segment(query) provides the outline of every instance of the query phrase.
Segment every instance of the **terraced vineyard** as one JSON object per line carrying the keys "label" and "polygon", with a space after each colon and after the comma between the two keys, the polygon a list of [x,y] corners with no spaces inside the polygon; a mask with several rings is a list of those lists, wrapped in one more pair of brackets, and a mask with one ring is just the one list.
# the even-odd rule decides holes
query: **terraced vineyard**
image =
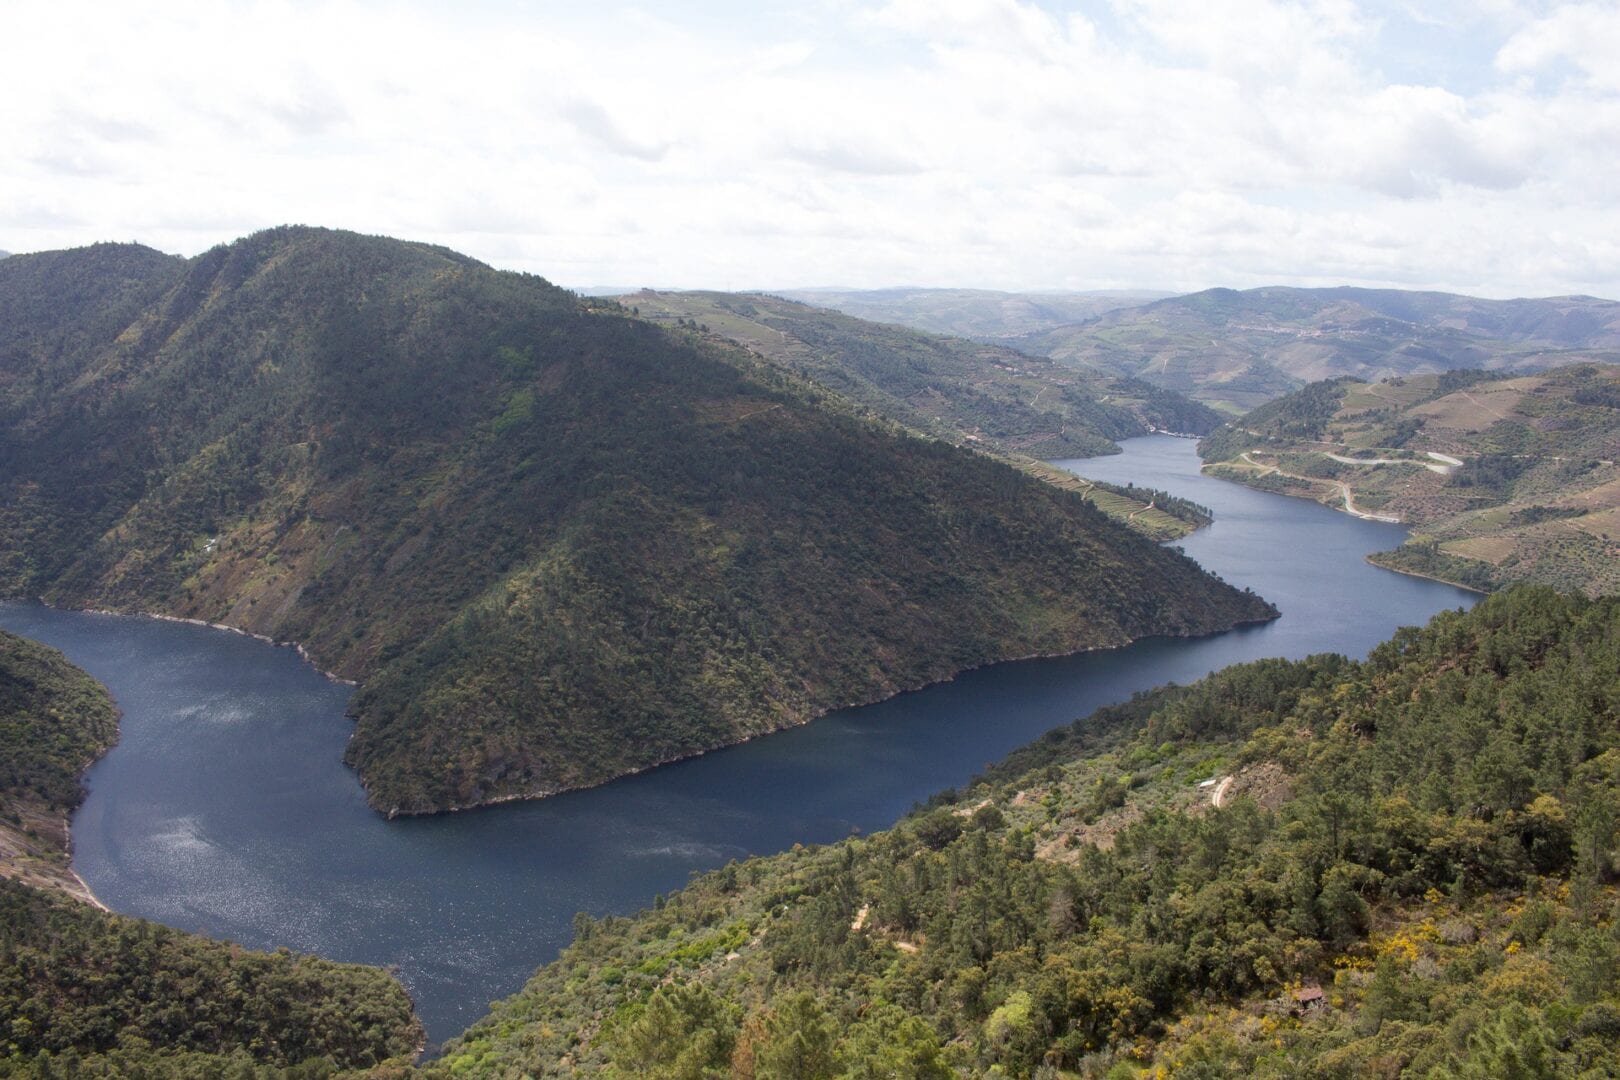
{"label": "terraced vineyard", "polygon": [[1620,586],[1620,368],[1611,365],[1581,365],[1533,375],[1490,375],[1480,372],[1455,372],[1370,383],[1343,379],[1316,384],[1235,421],[1199,444],[1213,474],[1269,490],[1308,497],[1365,517],[1411,524],[1415,532],[1400,549],[1373,557],[1378,564],[1487,591],[1515,581],[1536,581],[1599,595]]}
{"label": "terraced vineyard", "polygon": [[1242,291],[1218,288],[1108,312],[1076,325],[1014,334],[999,340],[1015,348],[1089,370],[1133,376],[1183,393],[1235,417],[1317,380],[1350,377],[1369,382],[1467,368],[1528,371],[1581,362],[1613,363],[1620,355],[1620,303],[1584,296],[1491,300],[1442,293],[1350,288],[1309,289],[1269,287]]}

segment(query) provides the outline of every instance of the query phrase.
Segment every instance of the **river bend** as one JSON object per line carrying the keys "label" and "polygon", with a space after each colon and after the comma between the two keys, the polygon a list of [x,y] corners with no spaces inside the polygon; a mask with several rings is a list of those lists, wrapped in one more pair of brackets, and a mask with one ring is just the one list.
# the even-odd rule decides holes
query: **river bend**
{"label": "river bend", "polygon": [[727,860],[886,827],[916,802],[957,783],[1051,727],[1168,681],[1187,682],[1236,661],[1330,651],[1361,655],[1395,629],[1476,599],[1462,590],[1373,568],[1363,556],[1398,545],[1404,530],[1201,476],[1191,440],[1154,436],[1127,441],[1123,455],[1062,464],[1096,478],[1162,488],[1214,508],[1216,524],[1180,543],[1206,567],[1278,604],[1284,615],[1272,623],[1198,640],[1151,640],[1110,652],[1001,664],[871,706],[837,712],[809,725],[583,792],[454,815],[386,821],[368,809],[356,778],[339,760],[351,727],[343,712],[352,688],[327,681],[293,652],[234,634],[166,621],[0,605],[0,626],[53,645],[110,687],[123,713],[121,742],[88,775],[90,795],[74,820],[75,868],[111,908],[254,947],[280,946],[399,969],[434,1040],[456,1034],[568,942],[574,912],[627,913]]}

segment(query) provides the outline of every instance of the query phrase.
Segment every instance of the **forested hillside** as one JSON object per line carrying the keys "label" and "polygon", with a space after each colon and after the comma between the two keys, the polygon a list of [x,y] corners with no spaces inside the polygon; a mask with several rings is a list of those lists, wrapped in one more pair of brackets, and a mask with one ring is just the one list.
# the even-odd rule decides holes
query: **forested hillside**
{"label": "forested hillside", "polygon": [[1238,415],[1314,381],[1348,376],[1369,381],[1457,369],[1539,369],[1572,362],[1620,360],[1620,303],[1585,296],[1492,300],[1435,292],[1342,288],[1310,289],[1271,287],[1247,290],[1213,289],[1107,313],[1079,324],[1005,340],[1018,349],[1094,370],[1136,376]]}
{"label": "forested hillside", "polygon": [[1601,1077],[1620,1068],[1620,598],[1587,600],[1526,586],[1400,632],[1362,663],[1332,655],[1238,665],[1186,688],[1165,688],[1058,730],[883,834],[726,866],[631,918],[578,919],[576,943],[429,1067],[431,1076],[887,1077],[910,1076]]}
{"label": "forested hillside", "polygon": [[1117,452],[1114,440],[1161,430],[1204,435],[1219,425],[1222,417],[1208,407],[1139,379],[1080,370],[1001,347],[873,322],[767,295],[702,292],[643,292],[620,298],[643,316],[686,319],[768,357],[833,390],[915,429],[1041,459],[1082,457]]}
{"label": "forested hillside", "polygon": [[7,880],[0,882],[0,1014],[6,1024],[0,1039],[0,1077],[154,1077],[208,1080],[226,1076],[326,1077],[341,1069],[367,1068],[392,1059],[402,1065],[415,1053],[423,1037],[403,988],[385,971],[284,952],[255,952],[132,918],[110,914],[51,892]]}
{"label": "forested hillside", "polygon": [[1532,375],[1462,371],[1368,383],[1345,379],[1321,382],[1255,410],[1205,439],[1198,449],[1214,475],[1415,526],[1399,550],[1372,556],[1378,564],[1489,591],[1522,580],[1598,595],[1620,590],[1620,366],[1581,364]]}
{"label": "forested hillside", "polygon": [[258,234],[184,262],[125,245],[11,258],[0,269],[0,595],[200,618],[303,644],[322,667],[363,681],[350,755],[379,810],[412,813],[564,790],[801,721],[834,706],[876,699],[996,659],[1114,645],[1148,634],[1200,634],[1273,614],[1265,603],[1207,578],[1190,561],[1118,528],[1080,499],[978,454],[899,431],[741,349],[635,318],[616,304],[583,301],[532,276],[499,272],[442,248],[292,227]]}
{"label": "forested hillside", "polygon": [[412,1055],[423,1036],[402,986],[384,971],[285,953],[259,953],[99,910],[67,868],[65,817],[82,800],[80,773],[116,739],[117,714],[106,690],[54,650],[0,630],[0,911],[0,1077],[113,1077],[328,1076],[338,1069],[367,1067]]}
{"label": "forested hillside", "polygon": [[0,797],[9,812],[17,800],[31,800],[61,812],[77,806],[82,796],[80,773],[117,740],[117,711],[105,689],[71,664],[57,651],[0,629]]}
{"label": "forested hillside", "polygon": [[1081,371],[1000,347],[881,324],[763,294],[645,291],[620,298],[640,316],[697,328],[733,342],[908,428],[963,445],[998,453],[1028,473],[1079,493],[1111,516],[1156,540],[1179,538],[1208,523],[1209,518],[1163,492],[1127,490],[1082,479],[1045,461],[1118,452],[1115,440],[1161,430],[1205,434],[1221,424],[1219,413],[1180,395],[1136,379]]}

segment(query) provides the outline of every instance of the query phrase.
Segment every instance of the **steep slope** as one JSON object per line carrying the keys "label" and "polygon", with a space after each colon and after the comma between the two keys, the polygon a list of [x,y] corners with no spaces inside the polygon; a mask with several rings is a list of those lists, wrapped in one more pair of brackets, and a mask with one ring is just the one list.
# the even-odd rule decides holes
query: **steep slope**
{"label": "steep slope", "polygon": [[932,333],[971,338],[1004,338],[1075,324],[1118,309],[1136,306],[1173,295],[1165,292],[1137,290],[1019,293],[994,290],[902,287],[864,290],[826,288],[779,291],[779,295],[803,303],[838,311],[865,320],[896,324]]}
{"label": "steep slope", "polygon": [[58,651],[0,630],[0,876],[49,887],[88,901],[89,891],[69,868],[67,816],[83,799],[80,774],[116,741],[118,714],[105,688],[68,662]]}
{"label": "steep slope", "polygon": [[429,1076],[1108,1076],[1612,1076],[1620,1066],[1620,889],[1620,598],[1588,601],[1525,587],[1399,633],[1362,663],[1331,655],[1239,665],[1185,688],[1169,687],[1050,733],[977,781],[879,835],[728,865],[632,917],[580,922],[576,943],[427,1068]]}
{"label": "steep slope", "polygon": [[[53,356],[46,378],[33,376],[40,348],[0,336],[7,380],[0,404],[0,592],[73,605],[168,612],[302,643],[322,667],[363,681],[349,755],[379,810],[411,813],[554,792],[732,742],[1006,657],[1115,645],[1147,634],[1199,634],[1272,614],[1267,604],[1208,579],[1188,560],[1118,528],[1081,500],[980,455],[894,430],[742,350],[633,318],[616,304],[588,303],[530,276],[497,272],[444,249],[320,230],[281,228],[205,253],[165,286],[168,262],[149,260],[142,286],[162,293],[116,334]],[[65,254],[0,263],[0,293],[28,291]],[[92,304],[78,319],[102,327],[113,304]]]}
{"label": "steep slope", "polygon": [[335,1068],[366,1068],[392,1058],[400,1066],[424,1037],[399,982],[383,971],[287,953],[258,953],[99,910],[67,867],[65,814],[81,802],[80,773],[116,739],[117,714],[107,690],[53,649],[0,630],[0,862],[0,1015],[5,1021],[0,1074],[17,1077],[154,1075],[201,1078],[254,1073],[254,1068],[306,1067],[326,1076]]}
{"label": "steep slope", "polygon": [[108,347],[185,272],[185,261],[134,244],[98,244],[86,249],[21,256],[6,263],[0,295],[0,404],[9,418],[49,398],[78,376],[84,358]]}
{"label": "steep slope", "polygon": [[1043,459],[1092,456],[1118,451],[1113,441],[1160,429],[1202,435],[1220,424],[1220,415],[1189,399],[1136,379],[1080,371],[1004,348],[877,323],[767,295],[702,292],[641,292],[620,298],[644,317],[686,319],[765,356],[861,404],[920,431]]}
{"label": "steep slope", "polygon": [[1620,374],[1620,366],[1575,365],[1525,377],[1462,371],[1369,383],[1345,379],[1318,383],[1262,407],[1204,439],[1199,450],[1214,474],[1270,490],[1310,497],[1359,514],[1410,523],[1416,530],[1400,549],[1373,557],[1381,565],[1489,590],[1517,581],[1533,581],[1596,595],[1620,591]]}
{"label": "steep slope", "polygon": [[1440,293],[1346,288],[1306,289],[1274,287],[1242,291],[1215,289],[1108,313],[1084,323],[1007,340],[1015,348],[1093,369],[1138,377],[1238,414],[1316,380],[1348,376],[1369,381],[1462,368],[1541,368],[1585,360],[1620,360],[1620,303],[1583,296],[1497,301]]}
{"label": "steep slope", "polygon": [[642,317],[698,328],[731,341],[915,431],[1000,455],[1035,477],[1076,492],[1119,521],[1156,540],[1181,538],[1210,521],[1207,512],[1159,491],[1127,489],[1086,480],[1044,463],[1052,459],[1117,453],[1115,440],[1159,430],[1204,434],[1220,424],[1219,413],[1181,396],[1136,379],[1082,372],[1004,348],[867,321],[775,297],[758,294],[644,291],[620,298]]}

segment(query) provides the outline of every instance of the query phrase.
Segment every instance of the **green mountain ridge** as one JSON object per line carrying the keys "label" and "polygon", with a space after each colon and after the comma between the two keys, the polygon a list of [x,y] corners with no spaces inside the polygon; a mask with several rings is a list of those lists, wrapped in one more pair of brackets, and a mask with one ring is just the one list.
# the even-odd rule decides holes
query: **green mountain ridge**
{"label": "green mountain ridge", "polygon": [[690,331],[652,325],[613,303],[585,301],[531,276],[498,272],[440,247],[288,227],[257,234],[184,262],[127,244],[11,258],[0,265],[0,593],[61,604],[193,617],[303,644],[319,666],[362,682],[348,755],[378,810],[409,814],[562,791],[797,723],[836,706],[878,699],[998,659],[1116,645],[1148,634],[1201,634],[1274,614],[1266,603],[1211,580],[1190,561],[1119,528],[1080,499],[981,455],[909,434],[751,354]]}
{"label": "green mountain ridge", "polygon": [[1247,290],[1213,289],[1110,312],[1074,326],[998,339],[1015,348],[1089,368],[1142,378],[1237,414],[1317,380],[1346,376],[1370,381],[1454,369],[1539,369],[1572,362],[1620,360],[1620,303],[1590,297],[1490,300],[1443,293],[1342,287],[1321,289],[1271,287]]}
{"label": "green mountain ridge", "polygon": [[618,298],[641,317],[695,327],[736,344],[913,430],[1001,456],[1030,474],[1082,495],[1109,515],[1156,540],[1177,539],[1208,523],[1209,515],[1162,491],[1134,491],[1086,480],[1045,463],[1049,460],[1117,453],[1115,440],[1165,430],[1185,434],[1206,434],[1221,423],[1220,414],[1185,397],[1135,379],[1083,372],[1001,347],[869,321],[770,295],[643,291]]}
{"label": "green mountain ridge", "polygon": [[1221,416],[1207,407],[1137,379],[1082,372],[998,346],[877,323],[774,296],[704,292],[642,292],[619,298],[645,317],[691,320],[867,407],[919,431],[1037,459],[1073,458],[1118,452],[1114,441],[1159,430],[1204,435],[1220,424]]}
{"label": "green mountain ridge", "polygon": [[629,918],[578,919],[575,944],[422,1069],[430,1077],[842,1078],[992,1076],[1076,1078],[1192,1077],[1606,1077],[1620,1068],[1620,598],[1589,600],[1525,586],[1398,633],[1361,662],[1334,655],[1239,664],[1186,687],[1165,687],[1056,730],[881,834],[729,864]]}

